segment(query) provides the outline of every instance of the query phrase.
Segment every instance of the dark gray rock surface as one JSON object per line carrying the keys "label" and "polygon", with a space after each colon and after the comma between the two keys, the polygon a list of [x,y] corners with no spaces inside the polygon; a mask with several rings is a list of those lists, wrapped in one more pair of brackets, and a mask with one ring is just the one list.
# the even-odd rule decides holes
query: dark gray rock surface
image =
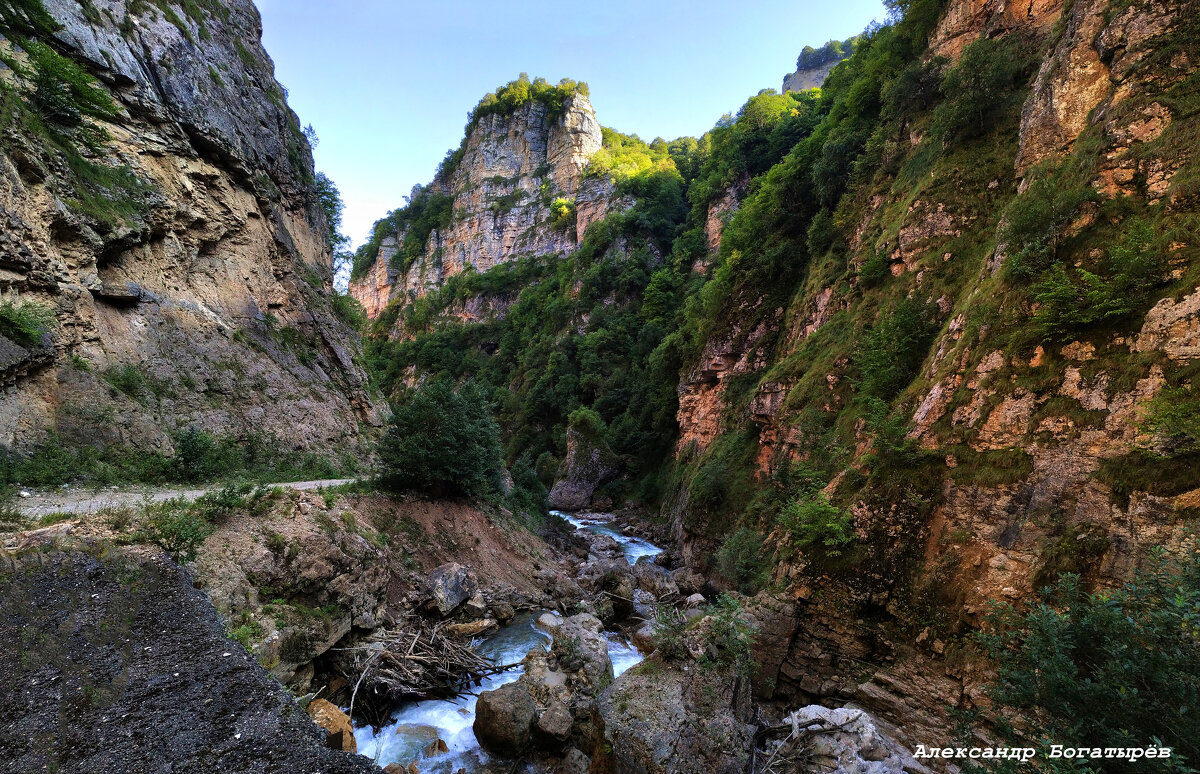
{"label": "dark gray rock surface", "polygon": [[367,759],[323,747],[325,733],[310,721],[292,698],[241,646],[225,638],[221,620],[205,595],[193,588],[187,574],[162,553],[154,550],[97,546],[84,551],[28,551],[20,555],[0,554],[0,637],[8,645],[0,650],[0,772],[52,771],[88,774],[271,772],[302,774],[355,774],[379,771]]}

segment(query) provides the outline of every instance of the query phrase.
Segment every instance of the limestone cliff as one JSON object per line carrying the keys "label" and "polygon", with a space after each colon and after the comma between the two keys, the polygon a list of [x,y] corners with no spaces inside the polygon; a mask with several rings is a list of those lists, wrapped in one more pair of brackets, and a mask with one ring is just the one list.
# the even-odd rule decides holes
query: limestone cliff
{"label": "limestone cliff", "polygon": [[[170,452],[170,432],[191,427],[233,436],[274,435],[288,447],[327,451],[356,449],[360,423],[378,421],[356,358],[356,336],[330,312],[331,266],[325,219],[315,197],[310,148],[260,43],[261,19],[250,0],[193,3],[45,0],[46,17],[37,24],[6,17],[4,48],[15,67],[31,64],[24,48],[42,52],[40,40],[92,77],[113,106],[88,122],[103,140],[90,148],[76,129],[58,127],[25,73],[6,71],[5,99],[11,121],[0,144],[0,202],[6,230],[0,285],[7,305],[52,310],[54,319],[39,341],[3,341],[5,394],[0,401],[0,442],[21,452],[53,438],[55,443],[118,444]],[[23,3],[31,17],[41,4]]]}
{"label": "limestone cliff", "polygon": [[829,73],[842,61],[852,55],[856,39],[852,38],[844,41],[830,41],[818,50],[806,45],[798,59],[796,71],[785,75],[782,83],[781,92],[800,91],[821,87]]}
{"label": "limestone cliff", "polygon": [[[601,129],[586,95],[574,94],[555,115],[545,103],[533,99],[510,114],[491,114],[472,124],[454,165],[444,165],[428,188],[414,190],[410,202],[420,201],[420,197],[444,197],[447,216],[425,234],[415,256],[403,250],[413,225],[383,235],[368,269],[351,281],[350,292],[374,319],[390,301],[400,298],[415,299],[442,285],[446,279],[469,269],[481,272],[524,256],[563,255],[574,251],[589,224],[604,217],[613,205],[614,189],[606,179],[583,176],[589,159],[602,145]],[[556,217],[551,208],[557,200],[568,206],[575,217]]]}

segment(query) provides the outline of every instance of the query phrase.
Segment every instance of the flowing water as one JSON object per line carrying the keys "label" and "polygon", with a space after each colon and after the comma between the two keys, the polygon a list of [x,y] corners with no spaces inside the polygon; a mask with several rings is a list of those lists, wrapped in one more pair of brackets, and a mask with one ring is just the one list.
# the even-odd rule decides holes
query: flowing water
{"label": "flowing water", "polygon": [[[405,765],[418,760],[421,772],[451,773],[464,769],[470,772],[484,769],[491,757],[480,748],[472,730],[478,693],[498,688],[519,678],[524,668],[518,667],[486,677],[481,684],[453,698],[419,701],[400,706],[389,724],[376,732],[369,724],[355,728],[358,753],[374,759],[380,768],[394,762]],[[538,647],[548,649],[552,641],[551,633],[537,625],[537,619],[545,610],[519,613],[511,623],[477,641],[476,649],[499,665],[519,663],[531,649]],[[607,523],[593,519],[582,519],[559,513],[579,530],[613,537],[621,545],[630,564],[635,564],[640,556],[656,556],[663,550],[641,539],[624,535]],[[619,675],[641,661],[643,657],[619,632],[605,632],[614,675]],[[434,746],[439,738],[446,744],[447,752],[439,754]]]}
{"label": "flowing water", "polygon": [[561,517],[573,525],[577,531],[581,530],[598,535],[605,535],[611,537],[621,546],[626,558],[632,566],[643,556],[652,557],[662,553],[663,549],[649,542],[637,537],[626,535],[621,532],[609,522],[593,517],[583,517],[552,510],[551,514]]}

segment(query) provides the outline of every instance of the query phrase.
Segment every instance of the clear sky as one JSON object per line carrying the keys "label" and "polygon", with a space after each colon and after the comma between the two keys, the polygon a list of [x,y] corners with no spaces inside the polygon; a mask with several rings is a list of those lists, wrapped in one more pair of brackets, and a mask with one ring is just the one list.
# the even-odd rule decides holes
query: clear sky
{"label": "clear sky", "polygon": [[415,184],[428,183],[445,152],[459,144],[468,112],[483,95],[524,72],[556,82],[564,76],[587,82],[600,123],[647,139],[698,136],[762,88],[779,88],[803,47],[857,34],[872,20],[887,16],[880,0],[769,0],[745,3],[698,0],[594,0],[587,2],[500,2],[484,0],[443,0],[439,2],[390,2],[383,0],[256,0],[264,21],[264,44],[302,124],[313,124],[320,139],[315,164],[339,186],[346,205],[344,229],[356,245],[364,241],[372,222],[400,204]]}

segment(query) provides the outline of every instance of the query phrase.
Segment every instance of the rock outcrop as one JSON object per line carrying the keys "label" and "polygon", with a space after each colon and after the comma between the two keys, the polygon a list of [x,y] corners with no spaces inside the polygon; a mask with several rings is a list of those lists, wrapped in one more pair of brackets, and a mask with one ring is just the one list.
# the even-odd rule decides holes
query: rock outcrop
{"label": "rock outcrop", "polygon": [[[461,159],[448,171],[444,168],[427,188],[414,191],[414,195],[449,197],[450,222],[431,231],[420,255],[406,264],[398,254],[407,232],[382,237],[376,258],[364,275],[351,281],[350,292],[375,318],[391,300],[416,298],[442,285],[447,279],[466,270],[484,271],[519,258],[562,255],[573,252],[587,227],[613,209],[630,206],[614,198],[614,188],[605,178],[585,178],[584,173],[589,158],[601,147],[601,129],[586,95],[576,94],[568,99],[559,114],[553,116],[543,102],[532,100],[510,114],[488,114],[474,124],[461,147]],[[573,220],[557,221],[550,210],[553,201],[568,200],[576,212]]]}
{"label": "rock outcrop", "polygon": [[588,507],[597,488],[615,477],[621,469],[615,456],[602,439],[570,427],[567,433],[567,454],[561,471],[549,494],[548,503],[551,508],[570,512],[582,510]]}
{"label": "rock outcrop", "polygon": [[[967,173],[936,164],[908,199],[903,176],[882,171],[876,184],[852,187],[838,209],[850,270],[845,275],[806,273],[786,295],[762,283],[752,292],[734,293],[687,366],[679,386],[677,461],[698,475],[726,476],[740,454],[747,489],[805,498],[786,477],[797,469],[829,468],[823,490],[852,523],[851,549],[835,559],[798,547],[781,520],[745,503],[740,518],[705,514],[688,498],[705,490],[687,477],[670,505],[681,554],[693,569],[715,570],[714,553],[736,525],[758,524],[781,596],[744,601],[759,625],[755,695],[791,702],[852,703],[897,726],[902,744],[948,742],[947,708],[986,708],[982,685],[990,677],[955,644],[981,625],[993,600],[1022,604],[1064,572],[1078,573],[1089,586],[1115,586],[1129,579],[1152,547],[1185,546],[1193,483],[1157,480],[1141,450],[1162,443],[1143,420],[1164,385],[1193,390],[1200,312],[1194,278],[1196,247],[1189,238],[1167,237],[1168,225],[1193,216],[1195,149],[1178,138],[1195,129],[1194,117],[1175,112],[1176,99],[1195,78],[1193,8],[1184,4],[1026,3],[954,0],[932,31],[927,57],[957,58],[975,40],[999,40],[1030,57],[994,139],[1008,148],[999,164]],[[1076,185],[1084,202],[1059,229],[1073,244],[1053,259],[1071,270],[1112,253],[1114,239],[1140,219],[1162,229],[1152,250],[1160,266],[1145,293],[1117,291],[1135,309],[1117,323],[1082,325],[1069,335],[1040,335],[1029,322],[1041,309],[1028,283],[1008,278],[1007,211],[1025,216],[1041,204],[1033,181],[1049,179],[1059,190]],[[902,387],[887,399],[901,438],[888,439],[877,418],[858,410],[866,336],[901,297],[923,302],[935,323]],[[928,149],[927,123],[895,131],[896,163]],[[903,465],[887,464],[906,442],[914,452]],[[1003,333],[1026,325],[1030,338],[1020,341]],[[1171,461],[1191,472],[1195,456]],[[828,464],[828,454],[843,454],[847,463]]]}
{"label": "rock outcrop", "polygon": [[745,680],[724,670],[695,668],[683,669],[675,665],[652,661],[626,672],[601,694],[598,704],[604,744],[597,750],[616,771],[645,772],[649,774],[687,774],[705,772],[732,774],[746,770],[753,733],[749,685]]}
{"label": "rock outcrop", "polygon": [[360,424],[379,421],[356,358],[356,336],[330,312],[331,266],[325,219],[315,196],[310,148],[260,43],[261,20],[250,0],[185,5],[186,11],[163,13],[149,3],[108,2],[101,11],[86,4],[47,0],[46,8],[59,25],[53,44],[95,76],[116,107],[95,125],[110,136],[95,159],[80,157],[67,140],[48,141],[17,127],[0,144],[0,214],[7,226],[1,287],[8,302],[39,304],[56,318],[44,347],[13,357],[3,370],[10,388],[0,400],[0,443],[23,453],[54,435],[69,444],[124,445],[170,453],[170,432],[191,427],[231,436],[274,435],[290,448],[355,450]]}

